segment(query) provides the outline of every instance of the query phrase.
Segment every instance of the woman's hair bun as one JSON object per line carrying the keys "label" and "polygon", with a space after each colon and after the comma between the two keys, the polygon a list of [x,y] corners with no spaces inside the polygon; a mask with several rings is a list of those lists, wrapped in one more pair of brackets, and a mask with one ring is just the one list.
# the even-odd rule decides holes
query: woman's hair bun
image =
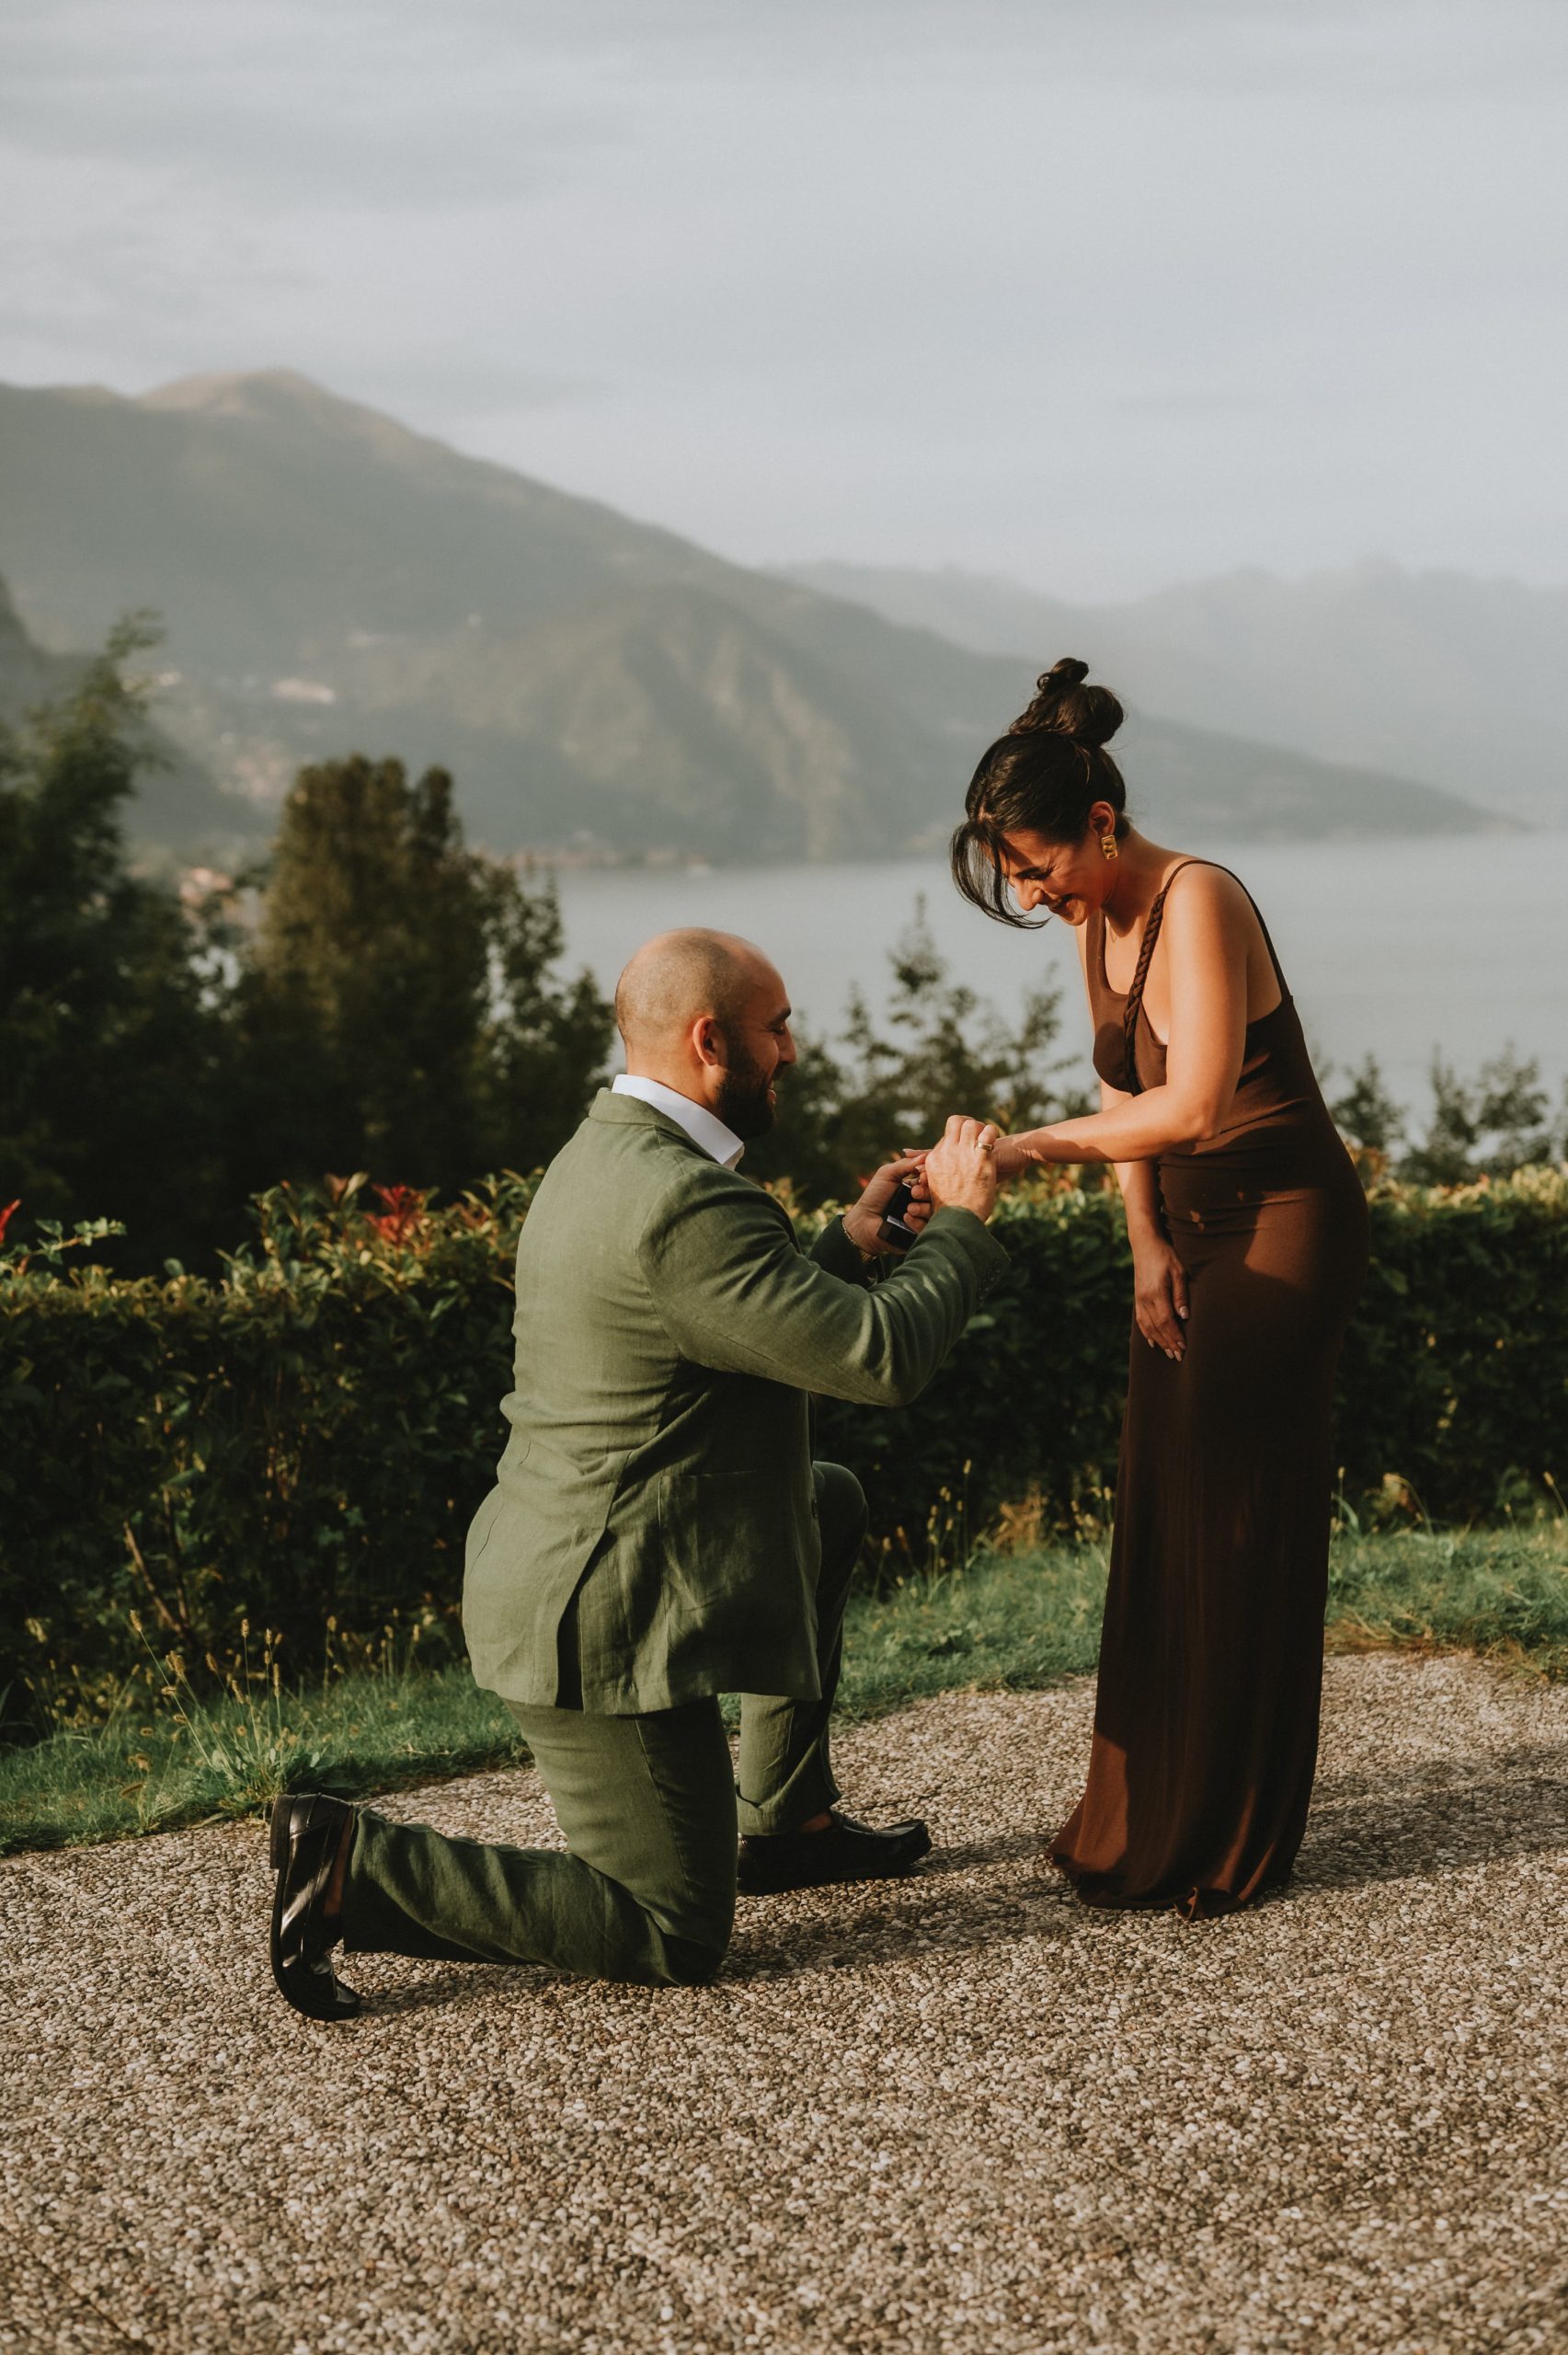
{"label": "woman's hair bun", "polygon": [[1061,658],[1037,678],[1036,698],[1008,731],[1015,735],[1042,729],[1059,733],[1086,747],[1098,748],[1107,743],[1123,723],[1124,708],[1114,694],[1104,686],[1086,684],[1089,666],[1078,658]]}

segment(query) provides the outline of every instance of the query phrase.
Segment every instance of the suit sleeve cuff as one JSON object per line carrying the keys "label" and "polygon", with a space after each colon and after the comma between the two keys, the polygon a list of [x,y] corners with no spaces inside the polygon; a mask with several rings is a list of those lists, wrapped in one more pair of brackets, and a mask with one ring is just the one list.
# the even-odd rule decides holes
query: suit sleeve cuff
{"label": "suit sleeve cuff", "polygon": [[986,1223],[969,1210],[945,1207],[933,1212],[914,1249],[918,1251],[927,1238],[940,1235],[961,1249],[976,1275],[982,1295],[996,1282],[1010,1264],[1009,1255]]}

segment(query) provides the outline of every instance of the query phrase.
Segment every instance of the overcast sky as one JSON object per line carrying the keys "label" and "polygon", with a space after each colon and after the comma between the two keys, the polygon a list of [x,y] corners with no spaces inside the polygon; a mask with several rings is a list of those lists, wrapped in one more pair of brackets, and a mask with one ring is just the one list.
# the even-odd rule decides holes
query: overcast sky
{"label": "overcast sky", "polygon": [[1293,573],[1370,556],[1567,581],[1568,6],[1559,0],[0,0],[0,379],[142,389],[193,373],[286,364],[453,442],[754,561],[824,556],[999,570],[1069,595],[1120,596],[1247,562]]}

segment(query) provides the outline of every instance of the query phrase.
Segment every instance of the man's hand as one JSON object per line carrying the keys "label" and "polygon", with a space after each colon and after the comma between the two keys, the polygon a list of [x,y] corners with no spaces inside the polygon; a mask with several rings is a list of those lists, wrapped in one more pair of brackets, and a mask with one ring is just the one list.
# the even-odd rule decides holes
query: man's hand
{"label": "man's hand", "polygon": [[896,1252],[897,1246],[882,1242],[879,1232],[886,1207],[898,1185],[906,1178],[917,1178],[916,1189],[904,1223],[918,1231],[932,1215],[932,1206],[921,1173],[923,1155],[912,1155],[880,1167],[867,1183],[857,1203],[842,1214],[845,1232],[862,1253],[882,1256]]}
{"label": "man's hand", "polygon": [[988,1222],[994,1209],[997,1196],[996,1146],[1000,1133],[994,1124],[957,1115],[949,1118],[943,1140],[925,1155],[924,1178],[933,1209],[966,1208]]}

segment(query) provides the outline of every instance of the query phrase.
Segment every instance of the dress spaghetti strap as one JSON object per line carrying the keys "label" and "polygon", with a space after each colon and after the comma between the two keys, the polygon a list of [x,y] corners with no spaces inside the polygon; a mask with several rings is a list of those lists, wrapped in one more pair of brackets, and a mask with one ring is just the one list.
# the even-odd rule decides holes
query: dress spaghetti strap
{"label": "dress spaghetti strap", "polygon": [[1162,929],[1166,893],[1176,876],[1190,865],[1209,863],[1196,859],[1185,859],[1165,879],[1150,906],[1123,1017],[1125,1068],[1132,1095],[1145,1092],[1137,1066],[1136,1035],[1149,969]]}

